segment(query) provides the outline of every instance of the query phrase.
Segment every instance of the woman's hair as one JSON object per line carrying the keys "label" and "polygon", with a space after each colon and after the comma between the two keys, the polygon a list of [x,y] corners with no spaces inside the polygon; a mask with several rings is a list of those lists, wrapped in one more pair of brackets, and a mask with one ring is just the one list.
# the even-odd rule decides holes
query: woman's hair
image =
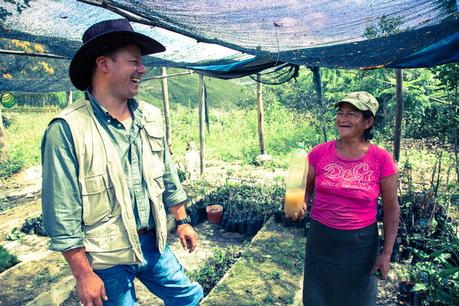
{"label": "woman's hair", "polygon": [[[374,124],[369,127],[370,128],[365,129],[363,136],[366,141],[373,139],[373,134],[372,129]],[[362,111],[364,119],[368,119],[372,117],[374,118],[374,116],[372,112],[368,110],[364,111]]]}

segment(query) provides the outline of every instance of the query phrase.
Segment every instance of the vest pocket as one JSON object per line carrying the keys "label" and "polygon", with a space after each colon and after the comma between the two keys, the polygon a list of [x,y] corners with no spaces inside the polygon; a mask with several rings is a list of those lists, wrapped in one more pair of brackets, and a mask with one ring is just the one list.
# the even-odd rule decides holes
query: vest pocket
{"label": "vest pocket", "polygon": [[164,141],[163,143],[164,134],[163,129],[159,126],[151,124],[148,124],[144,126],[147,136],[148,134],[147,138],[151,148],[151,150],[155,152],[164,150]]}
{"label": "vest pocket", "polygon": [[113,186],[109,180],[107,174],[98,175],[84,178],[80,181],[83,206],[83,220],[84,224],[90,226],[108,218],[111,212],[110,194],[114,192]]}

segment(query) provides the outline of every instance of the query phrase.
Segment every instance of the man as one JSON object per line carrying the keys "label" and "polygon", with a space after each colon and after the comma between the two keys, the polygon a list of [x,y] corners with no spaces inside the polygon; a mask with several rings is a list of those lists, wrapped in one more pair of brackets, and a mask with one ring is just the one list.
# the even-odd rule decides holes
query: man
{"label": "man", "polygon": [[195,249],[197,242],[196,234],[188,222],[184,205],[187,197],[180,183],[165,143],[161,113],[156,107],[132,99],[137,94],[140,80],[145,71],[140,56],[165,51],[164,46],[149,37],[134,31],[126,19],[119,19],[100,22],[90,27],[83,35],[83,44],[73,58],[69,68],[70,78],[75,87],[85,92],[85,99],[75,102],[52,120],[45,133],[42,143],[43,182],[42,203],[45,228],[51,238],[50,249],[62,252],[68,263],[76,280],[77,294],[83,305],[134,305],[136,300],[133,281],[136,276],[146,285],[149,290],[164,300],[166,305],[197,305],[202,296],[202,289],[199,284],[190,282],[179,263],[166,244],[167,235],[165,205],[174,214],[181,243],[190,253]]}

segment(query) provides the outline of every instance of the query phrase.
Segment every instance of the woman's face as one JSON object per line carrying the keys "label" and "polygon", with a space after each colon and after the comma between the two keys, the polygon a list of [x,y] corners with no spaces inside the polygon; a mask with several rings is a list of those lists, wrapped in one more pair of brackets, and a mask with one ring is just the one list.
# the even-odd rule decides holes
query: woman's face
{"label": "woman's face", "polygon": [[341,138],[350,138],[363,137],[364,131],[372,125],[374,119],[372,118],[365,119],[362,112],[357,109],[349,103],[344,102],[339,105],[338,110],[336,114],[336,126],[339,134]]}

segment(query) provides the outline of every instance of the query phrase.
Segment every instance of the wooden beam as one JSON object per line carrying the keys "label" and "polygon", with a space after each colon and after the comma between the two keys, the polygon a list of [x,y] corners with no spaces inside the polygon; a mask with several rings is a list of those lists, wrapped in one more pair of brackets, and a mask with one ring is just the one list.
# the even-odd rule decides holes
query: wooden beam
{"label": "wooden beam", "polygon": [[260,154],[262,155],[266,153],[265,149],[264,138],[264,114],[263,110],[262,89],[261,76],[258,72],[257,77],[257,95],[258,117],[258,136],[259,140]]}
{"label": "wooden beam", "polygon": [[403,76],[402,69],[396,69],[396,116],[395,121],[394,144],[394,158],[398,163],[400,156],[401,130],[402,126],[403,101],[403,85],[402,87],[403,80]]}
{"label": "wooden beam", "polygon": [[172,146],[171,148],[172,142],[171,128],[170,119],[170,113],[169,102],[168,89],[167,72],[166,67],[162,67],[161,70],[161,80],[163,99],[163,107],[165,119],[166,131],[166,140],[169,148],[169,152],[173,153],[172,152]]}
{"label": "wooden beam", "polygon": [[188,72],[177,73],[164,76],[163,75],[159,76],[155,76],[146,78],[142,78],[142,81],[146,81],[156,79],[160,79],[173,77],[178,76],[185,75],[189,75],[193,74],[193,71],[186,71]]}
{"label": "wooden beam", "polygon": [[44,57],[49,58],[68,59],[70,59],[68,57],[57,55],[49,53],[32,52],[24,51],[20,51],[10,50],[0,49],[0,54],[18,55],[25,56]]}
{"label": "wooden beam", "polygon": [[200,171],[201,175],[204,174],[205,170],[205,153],[204,155],[205,147],[205,105],[204,82],[204,76],[200,74],[199,75],[199,120],[200,142]]}

